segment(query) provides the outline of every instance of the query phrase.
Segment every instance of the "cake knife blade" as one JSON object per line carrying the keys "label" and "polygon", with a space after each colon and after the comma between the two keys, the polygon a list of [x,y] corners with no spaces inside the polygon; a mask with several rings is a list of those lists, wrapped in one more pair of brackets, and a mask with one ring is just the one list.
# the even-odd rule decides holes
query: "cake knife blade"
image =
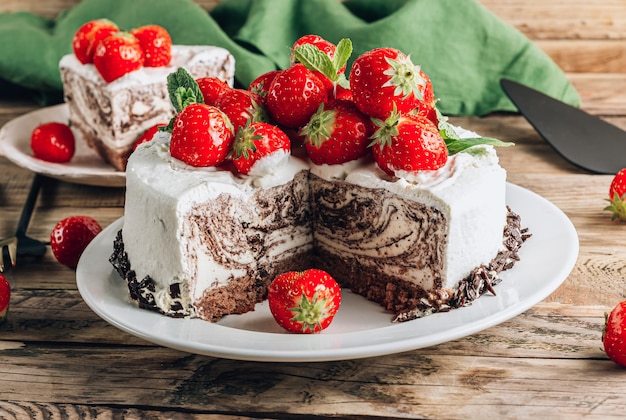
{"label": "cake knife blade", "polygon": [[575,165],[591,172],[601,174],[614,174],[626,166],[626,132],[615,126],[603,120],[527,86],[508,79],[501,79],[500,83],[502,88],[521,113],[541,136],[548,143],[564,158]]}

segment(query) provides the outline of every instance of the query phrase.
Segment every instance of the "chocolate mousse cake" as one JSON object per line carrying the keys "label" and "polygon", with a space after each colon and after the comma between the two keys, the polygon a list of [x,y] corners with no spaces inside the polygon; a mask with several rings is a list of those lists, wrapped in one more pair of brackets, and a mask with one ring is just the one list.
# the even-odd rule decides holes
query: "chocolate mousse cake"
{"label": "chocolate mousse cake", "polygon": [[520,226],[519,217],[505,205],[506,175],[492,146],[479,145],[451,156],[442,168],[405,178],[388,176],[368,157],[338,165],[319,165],[292,155],[287,163],[271,173],[260,176],[240,176],[223,167],[193,168],[172,157],[169,152],[169,133],[158,133],[153,141],[138,148],[128,160],[126,198],[123,229],[117,235],[110,261],[128,285],[131,297],[140,307],[155,310],[173,317],[195,317],[214,322],[225,315],[250,311],[265,297],[270,283],[278,273],[314,267],[326,270],[344,287],[382,305],[393,314],[396,321],[404,321],[465,305],[489,290],[499,281],[498,272],[511,267],[517,259],[517,252],[527,236]]}
{"label": "chocolate mousse cake", "polygon": [[169,66],[157,67],[145,67],[127,74],[109,83],[102,78],[93,64],[82,64],[73,53],[63,57],[59,64],[64,90],[64,99],[69,107],[69,117],[71,126],[78,131],[90,147],[96,150],[103,159],[120,171],[124,171],[127,159],[138,136],[155,124],[167,123],[174,114],[167,90],[166,76],[180,67],[185,68],[194,78],[209,77],[216,77],[233,86],[235,65],[233,56],[225,49],[212,46],[190,46],[174,45],[171,50],[172,58]]}

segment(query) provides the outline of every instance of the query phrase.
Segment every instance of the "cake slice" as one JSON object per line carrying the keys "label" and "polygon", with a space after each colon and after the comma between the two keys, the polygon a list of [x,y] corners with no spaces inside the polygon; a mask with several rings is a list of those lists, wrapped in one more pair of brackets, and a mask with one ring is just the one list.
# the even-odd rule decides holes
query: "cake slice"
{"label": "cake slice", "polygon": [[104,160],[120,171],[124,171],[129,154],[137,137],[147,129],[158,123],[166,123],[175,115],[168,95],[166,77],[180,67],[184,68],[196,79],[203,77],[216,77],[233,86],[235,64],[233,56],[225,49],[212,46],[191,46],[173,45],[170,65],[162,67],[143,67],[109,83],[105,82],[93,64],[82,64],[73,53],[64,56],[59,63],[64,92],[64,99],[68,106],[71,126],[78,131],[90,147],[96,150]]}

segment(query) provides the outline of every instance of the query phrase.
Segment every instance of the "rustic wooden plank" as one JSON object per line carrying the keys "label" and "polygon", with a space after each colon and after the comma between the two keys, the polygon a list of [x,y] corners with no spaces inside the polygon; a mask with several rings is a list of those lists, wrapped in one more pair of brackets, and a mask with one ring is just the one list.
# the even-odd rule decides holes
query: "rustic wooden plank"
{"label": "rustic wooden plank", "polygon": [[612,40],[535,40],[535,43],[561,67],[565,72],[580,73],[623,73],[626,66],[626,36],[622,39]]}

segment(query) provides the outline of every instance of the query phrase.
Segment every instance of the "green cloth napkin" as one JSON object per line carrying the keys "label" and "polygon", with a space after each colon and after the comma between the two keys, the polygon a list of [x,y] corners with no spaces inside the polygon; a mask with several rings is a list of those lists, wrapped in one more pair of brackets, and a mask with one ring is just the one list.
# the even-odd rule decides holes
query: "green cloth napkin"
{"label": "green cloth napkin", "polygon": [[105,17],[115,22],[123,29],[131,29],[140,25],[154,23],[167,27],[175,44],[217,45],[229,49],[236,59],[236,82],[245,88],[257,75],[275,68],[285,68],[289,63],[289,48],[298,37],[307,34],[317,34],[335,43],[342,38],[350,38],[355,50],[348,65],[361,53],[380,46],[393,47],[411,55],[414,64],[420,64],[432,79],[442,113],[450,115],[483,115],[495,111],[516,111],[515,107],[502,92],[498,82],[502,76],[519,81],[576,106],[580,104],[579,96],[558,66],[534,44],[519,32],[499,19],[475,0],[297,0],[224,0],[209,14],[191,0],[85,0],[51,20],[24,12],[0,14],[0,81],[0,94],[11,91],[15,86],[36,92],[43,102],[61,97],[62,87],[58,66],[60,58],[71,51],[71,40],[76,29],[87,20]]}

